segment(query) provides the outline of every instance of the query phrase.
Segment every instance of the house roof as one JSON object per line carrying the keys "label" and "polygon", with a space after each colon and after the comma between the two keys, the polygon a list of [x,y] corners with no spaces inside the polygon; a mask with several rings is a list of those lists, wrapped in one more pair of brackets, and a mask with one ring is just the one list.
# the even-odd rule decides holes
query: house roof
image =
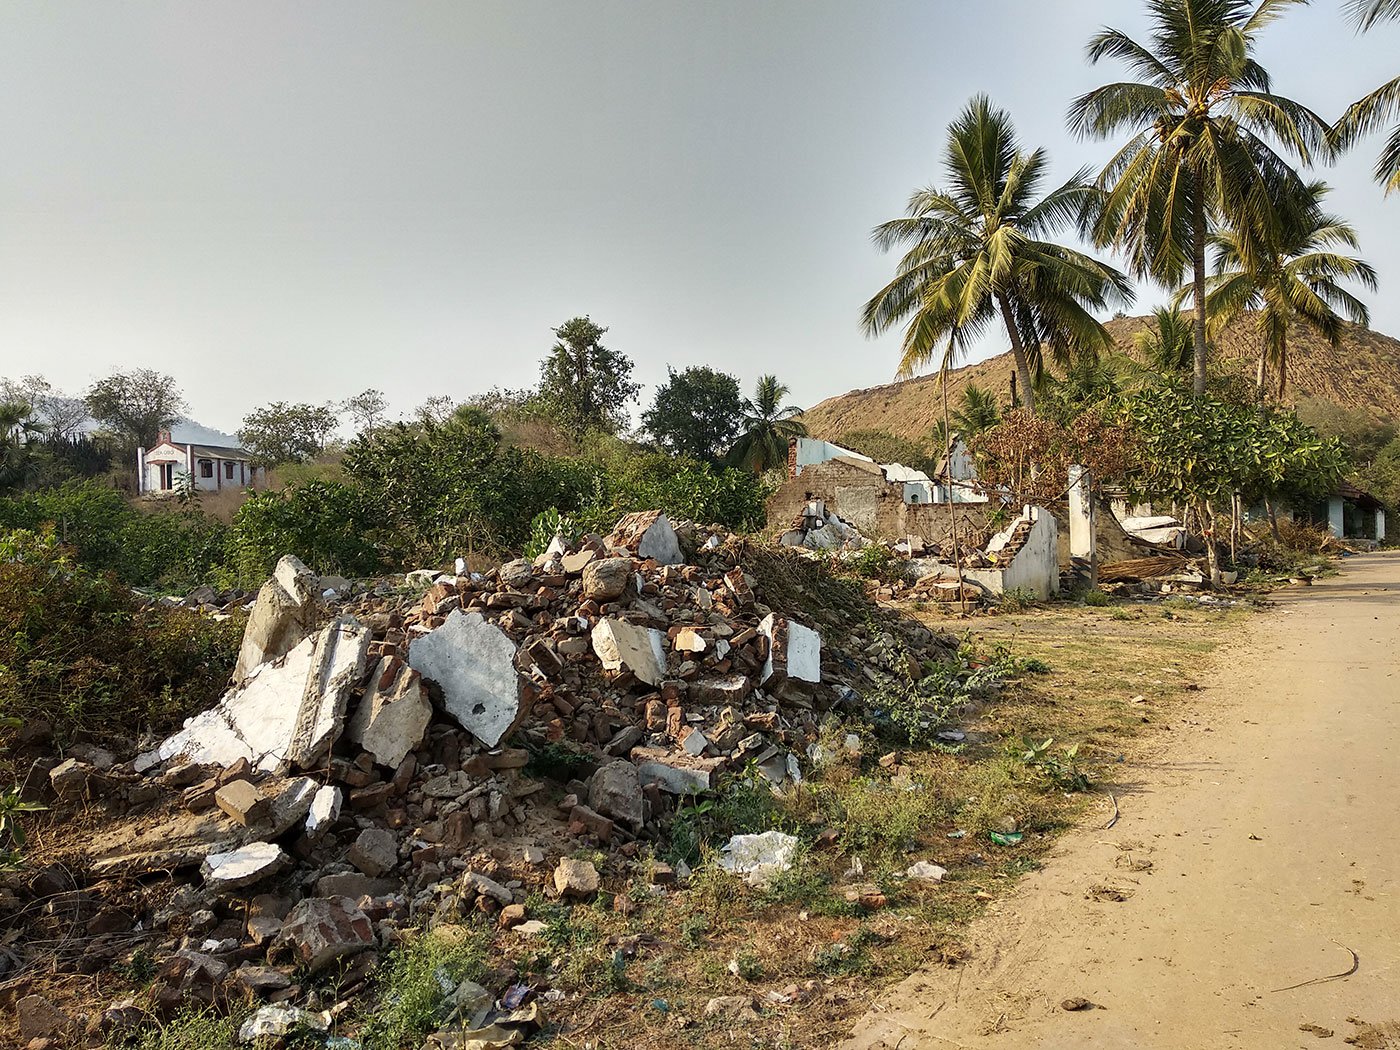
{"label": "house roof", "polygon": [[195,445],[190,446],[194,456],[202,458],[242,461],[250,460],[250,454],[244,449],[237,447],[233,447],[206,445]]}
{"label": "house roof", "polygon": [[1384,509],[1384,504],[1376,497],[1367,491],[1347,481],[1343,480],[1338,487],[1336,495],[1355,504],[1364,510],[1373,510]]}

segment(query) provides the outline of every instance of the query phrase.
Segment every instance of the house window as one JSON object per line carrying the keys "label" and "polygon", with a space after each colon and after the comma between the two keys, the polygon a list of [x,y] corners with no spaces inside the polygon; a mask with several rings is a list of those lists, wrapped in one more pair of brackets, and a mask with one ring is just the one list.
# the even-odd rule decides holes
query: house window
{"label": "house window", "polygon": [[212,460],[200,460],[199,463],[201,478],[210,479],[214,478],[214,465]]}
{"label": "house window", "polygon": [[224,476],[226,480],[233,480],[235,476],[235,464],[230,461],[224,462]]}

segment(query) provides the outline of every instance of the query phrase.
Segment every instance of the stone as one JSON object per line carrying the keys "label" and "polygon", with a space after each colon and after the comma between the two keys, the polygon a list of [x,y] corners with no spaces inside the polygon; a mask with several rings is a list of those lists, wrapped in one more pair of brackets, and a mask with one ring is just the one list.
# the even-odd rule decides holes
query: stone
{"label": "stone", "polygon": [[90,778],[88,768],[76,759],[70,758],[55,766],[49,773],[50,784],[58,798],[65,802],[83,801],[87,798]]}
{"label": "stone", "polygon": [[604,618],[594,627],[591,638],[594,651],[607,671],[616,671],[624,669],[630,671],[641,681],[656,686],[665,678],[666,668],[665,634],[658,630],[644,627],[615,618]]}
{"label": "stone", "polygon": [[500,581],[510,588],[519,590],[529,585],[534,575],[534,565],[529,561],[522,558],[504,563],[500,568],[498,574]]}
{"label": "stone", "polygon": [[672,643],[673,649],[679,652],[685,652],[695,654],[703,654],[709,647],[709,643],[699,632],[692,628],[683,628],[676,635]]}
{"label": "stone", "polygon": [[738,1020],[748,1020],[757,1019],[758,1015],[754,1009],[752,998],[745,996],[722,996],[709,999],[704,1008],[705,1017],[720,1017]]}
{"label": "stone", "polygon": [[184,949],[175,952],[161,963],[151,988],[152,1000],[158,1008],[169,1011],[192,1005],[207,1007],[214,1004],[222,995],[224,983],[229,973],[228,964],[210,954]]}
{"label": "stone", "polygon": [[613,839],[616,829],[615,822],[585,805],[580,804],[573,806],[569,813],[569,829],[571,833],[591,835],[603,843],[610,843]]}
{"label": "stone", "polygon": [[594,865],[589,861],[572,858],[562,858],[554,871],[554,883],[556,889],[563,898],[588,899],[597,893],[600,883],[599,875]]}
{"label": "stone", "polygon": [[600,557],[596,550],[589,548],[573,554],[564,555],[561,561],[562,568],[566,574],[572,576],[581,574],[590,563]]}
{"label": "stone", "polygon": [[631,754],[638,767],[639,776],[643,786],[654,783],[670,794],[689,796],[710,790],[714,784],[714,776],[725,764],[723,759],[696,758],[684,753],[672,754],[655,748],[634,748]]}
{"label": "stone", "polygon": [[504,905],[510,905],[514,899],[512,891],[486,876],[476,872],[467,872],[464,879],[474,886],[479,895],[487,896]]}
{"label": "stone", "polygon": [[214,890],[234,890],[246,887],[281,873],[291,865],[291,858],[274,842],[254,842],[226,852],[211,853],[204,859],[201,869],[208,885]]}
{"label": "stone", "polygon": [[391,674],[396,658],[384,657],[380,662],[351,721],[347,736],[373,756],[378,764],[395,768],[421,744],[432,716],[432,705],[424,693],[418,672],[401,665]]}
{"label": "stone", "polygon": [[259,665],[285,656],[315,631],[320,608],[316,598],[320,588],[316,575],[294,556],[287,555],[280,559],[271,578],[260,589],[245,629],[234,673],[234,682],[243,682]]}
{"label": "stone", "polygon": [[305,640],[279,659],[258,665],[241,684],[228,692],[218,705],[187,720],[182,729],[137,763],[138,770],[175,758],[227,768],[244,759],[261,771],[274,771],[294,765],[312,769],[341,731],[349,690],[363,678],[371,631],[352,620],[340,620]]}
{"label": "stone", "polygon": [[312,973],[318,972],[337,960],[374,946],[375,938],[372,922],[348,897],[307,898],[294,907],[285,921],[276,943],[288,951],[297,962]]}
{"label": "stone", "polygon": [[356,900],[366,897],[377,898],[392,896],[403,889],[402,884],[396,880],[372,878],[356,872],[343,872],[330,875],[323,876],[316,881],[316,893],[322,897],[344,897]]}
{"label": "stone", "polygon": [[920,881],[936,883],[941,882],[948,873],[946,869],[927,860],[917,862],[909,867],[904,873],[906,877]]}
{"label": "stone", "polygon": [[612,601],[618,598],[625,592],[632,577],[632,561],[628,558],[607,558],[592,561],[585,567],[582,574],[583,586],[583,597],[588,600],[604,602]]}
{"label": "stone", "polygon": [[270,802],[257,787],[247,780],[242,779],[233,781],[218,788],[215,793],[215,801],[218,807],[232,819],[245,827],[260,820],[269,810]]}
{"label": "stone", "polygon": [[738,705],[752,692],[753,682],[747,675],[736,674],[722,677],[698,679],[689,685],[689,694],[697,703],[717,706]]}
{"label": "stone", "polygon": [[645,821],[644,797],[642,791],[640,775],[637,768],[632,762],[620,759],[605,763],[593,775],[589,782],[588,795],[588,805],[592,810],[634,829],[639,829]]}
{"label": "stone", "polygon": [[497,627],[486,622],[479,613],[466,614],[458,610],[451,613],[441,627],[412,641],[409,651],[409,665],[440,688],[446,712],[487,747],[496,747],[515,727],[524,713],[522,684],[515,668],[516,645]]}
{"label": "stone", "polygon": [[800,844],[798,838],[779,831],[770,831],[759,834],[734,835],[722,848],[718,864],[724,870],[743,877],[748,884],[760,887],[766,885],[773,875],[790,870]]}
{"label": "stone", "polygon": [[817,632],[794,621],[770,613],[759,625],[759,630],[769,641],[769,651],[761,679],[762,685],[775,687],[791,679],[815,684],[821,682],[821,639]]}
{"label": "stone", "polygon": [[688,727],[682,733],[679,739],[679,743],[684,751],[693,756],[701,756],[710,742],[702,731],[693,727]]}
{"label": "stone", "polygon": [[338,786],[328,785],[319,788],[313,797],[306,819],[305,832],[314,842],[323,836],[339,817],[343,801],[342,791]]}
{"label": "stone", "polygon": [[67,1034],[73,1025],[72,1019],[42,995],[33,994],[22,997],[14,1006],[20,1039],[26,1042],[37,1039],[61,1038]]}
{"label": "stone", "polygon": [[238,1039],[244,1043],[258,1043],[265,1040],[280,1040],[300,1031],[323,1033],[329,1029],[331,1019],[329,1014],[311,1011],[298,1007],[279,1003],[263,1005],[247,1017],[239,1028]]}
{"label": "stone", "polygon": [[361,832],[347,853],[345,858],[367,876],[373,878],[385,875],[396,867],[398,861],[397,840],[391,832],[378,828],[370,828]]}
{"label": "stone", "polygon": [[639,558],[655,561],[663,565],[678,565],[685,561],[675,531],[666,515],[660,511],[653,510],[628,514],[621,519],[606,541],[610,548],[619,548],[635,552]]}

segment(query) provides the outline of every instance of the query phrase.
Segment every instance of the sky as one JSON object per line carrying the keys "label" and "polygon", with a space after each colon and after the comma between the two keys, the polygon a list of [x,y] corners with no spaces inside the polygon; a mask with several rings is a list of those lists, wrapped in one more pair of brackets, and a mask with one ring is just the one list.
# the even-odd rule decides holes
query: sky
{"label": "sky", "polygon": [[[870,228],[901,213],[912,189],[939,181],[944,130],[973,94],[985,92],[1013,114],[1025,145],[1048,148],[1055,180],[1107,159],[1111,144],[1075,140],[1063,119],[1073,96],[1122,75],[1116,65],[1087,66],[1082,47],[1102,23],[1140,32],[1139,5],[1128,0],[1009,0],[977,4],[880,0],[530,0],[79,3],[17,0],[0,9],[0,377],[39,372],[70,394],[117,368],[153,367],[176,377],[198,421],[232,432],[248,410],[271,401],[335,402],[371,386],[385,392],[396,415],[430,398],[533,385],[556,326],[581,313],[610,328],[604,343],[634,359],[644,405],[670,368],[702,364],[736,374],[747,391],[761,372],[779,375],[799,405],[894,379],[899,336],[867,340],[858,326],[861,305],[892,275],[895,261],[871,245]],[[1351,101],[1399,72],[1400,24],[1357,37],[1330,0],[1291,12],[1265,34],[1259,53],[1279,89],[1332,119]],[[1400,195],[1386,200],[1368,175],[1380,142],[1372,138],[1328,171],[1332,209],[1354,222],[1383,286],[1370,300],[1374,328],[1400,335]],[[1001,352],[1005,340],[988,337],[973,356]],[[1164,297],[1149,287],[1138,302],[1141,312]]]}

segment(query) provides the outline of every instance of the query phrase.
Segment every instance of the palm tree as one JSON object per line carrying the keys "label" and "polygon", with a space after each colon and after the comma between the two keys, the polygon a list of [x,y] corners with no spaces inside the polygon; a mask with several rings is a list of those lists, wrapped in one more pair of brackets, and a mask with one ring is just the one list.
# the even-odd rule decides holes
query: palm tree
{"label": "palm tree", "polygon": [[807,429],[802,422],[794,417],[800,415],[801,409],[793,405],[783,406],[782,402],[789,394],[789,388],[772,375],[762,375],[757,382],[754,400],[744,400],[744,416],[741,434],[730,452],[731,459],[739,465],[757,473],[786,464],[790,440],[807,435]]}
{"label": "palm tree", "polygon": [[1152,324],[1134,334],[1133,342],[1142,366],[1157,376],[1172,379],[1190,372],[1193,366],[1193,322],[1174,307],[1164,306],[1154,309]]}
{"label": "palm tree", "polygon": [[[1132,135],[1098,177],[1107,199],[1093,226],[1097,242],[1126,248],[1132,272],[1175,288],[1190,269],[1194,304],[1193,389],[1199,395],[1205,392],[1207,354],[1206,319],[1206,248],[1210,230],[1226,221],[1244,230],[1270,230],[1301,195],[1302,180],[1271,142],[1304,164],[1332,155],[1327,124],[1311,110],[1271,91],[1271,78],[1252,55],[1258,34],[1291,7],[1307,0],[1145,0],[1151,28],[1150,44],[1142,45],[1117,29],[1105,28],[1087,45],[1088,60],[1119,59],[1139,80],[1103,85],[1073,102],[1068,123],[1078,134],[1106,138],[1125,131]],[[1255,247],[1247,238],[1241,245],[1249,255]]]}
{"label": "palm tree", "polygon": [[966,438],[994,427],[1000,422],[1000,410],[992,393],[981,388],[970,382],[962,391],[960,407],[953,413],[952,422],[956,431]]}
{"label": "palm tree", "polygon": [[1376,272],[1369,264],[1337,249],[1360,247],[1354,227],[1321,209],[1321,204],[1330,188],[1323,182],[1313,182],[1305,188],[1311,205],[1303,211],[1299,222],[1279,232],[1251,264],[1240,233],[1229,229],[1213,237],[1217,273],[1208,281],[1207,312],[1213,335],[1247,311],[1254,311],[1261,344],[1257,384],[1260,401],[1264,397],[1266,369],[1272,367],[1278,374],[1278,396],[1284,395],[1287,379],[1287,337],[1293,323],[1307,325],[1337,347],[1344,329],[1342,314],[1358,325],[1370,322],[1367,306],[1341,286],[1341,281],[1354,280],[1373,292],[1377,286]]}
{"label": "palm tree", "polygon": [[[1400,188],[1400,77],[1396,77],[1350,106],[1332,130],[1339,146],[1349,146],[1362,136],[1380,129],[1391,121],[1395,121],[1374,170],[1375,177],[1385,188],[1387,194]],[[1350,15],[1364,32],[1381,21],[1400,20],[1400,0],[1350,0],[1347,6]]]}
{"label": "palm tree", "polygon": [[927,188],[912,194],[906,216],[879,225],[873,239],[885,251],[897,245],[908,245],[895,278],[865,305],[862,325],[872,337],[906,321],[899,375],[906,378],[935,357],[955,332],[957,349],[1000,319],[1009,340],[1026,406],[1033,410],[1032,373],[1041,373],[1044,347],[1062,364],[1077,353],[1094,353],[1112,346],[1111,338],[1092,312],[1116,301],[1127,302],[1132,292],[1126,277],[1112,267],[1068,247],[1042,239],[1071,223],[1094,203],[1086,169],[1043,197],[1036,197],[1047,174],[1048,159],[1044,150],[1021,150],[1009,114],[977,95],[949,129],[944,161],[948,182],[945,189]]}
{"label": "palm tree", "polygon": [[29,441],[43,431],[43,426],[34,420],[31,406],[22,402],[0,402],[0,491],[17,488],[30,479],[34,464]]}

